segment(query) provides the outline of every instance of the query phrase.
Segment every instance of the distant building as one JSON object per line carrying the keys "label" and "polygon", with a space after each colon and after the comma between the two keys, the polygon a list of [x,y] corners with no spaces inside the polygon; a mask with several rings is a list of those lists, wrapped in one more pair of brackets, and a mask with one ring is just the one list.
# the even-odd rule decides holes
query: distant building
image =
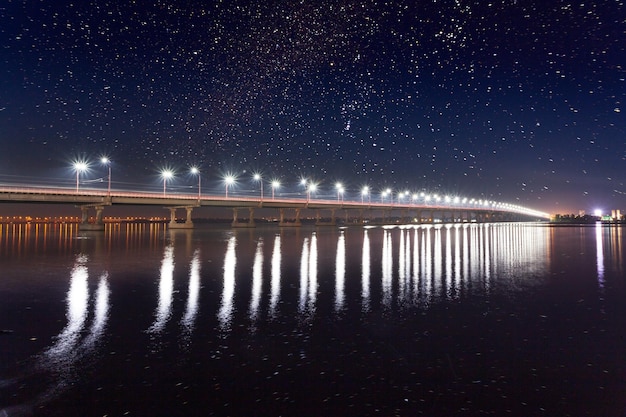
{"label": "distant building", "polygon": [[621,210],[617,209],[618,210],[613,210],[611,211],[611,215],[612,219],[617,220],[621,220],[622,217]]}
{"label": "distant building", "polygon": [[578,214],[580,217],[585,216],[586,212],[585,210],[579,210],[579,213]]}

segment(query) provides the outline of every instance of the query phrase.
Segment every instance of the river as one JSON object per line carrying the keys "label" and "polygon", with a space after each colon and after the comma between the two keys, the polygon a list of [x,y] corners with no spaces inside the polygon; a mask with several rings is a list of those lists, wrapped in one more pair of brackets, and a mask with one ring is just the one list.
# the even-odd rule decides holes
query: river
{"label": "river", "polygon": [[0,224],[0,416],[421,416],[626,416],[626,245],[622,227],[605,225],[555,227],[547,224],[502,223],[406,226],[277,228],[235,229],[207,225],[190,231],[166,229],[163,224],[109,224],[104,232],[79,232],[76,224]]}

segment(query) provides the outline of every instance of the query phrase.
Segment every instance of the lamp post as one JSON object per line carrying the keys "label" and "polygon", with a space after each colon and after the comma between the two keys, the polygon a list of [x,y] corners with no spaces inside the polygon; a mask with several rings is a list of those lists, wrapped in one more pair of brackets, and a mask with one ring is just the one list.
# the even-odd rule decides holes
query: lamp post
{"label": "lamp post", "polygon": [[275,189],[279,188],[280,186],[280,182],[277,180],[273,180],[271,184],[272,188],[272,200],[274,200],[275,194]]}
{"label": "lamp post", "polygon": [[195,166],[190,169],[191,174],[199,176],[198,177],[198,200],[202,199],[201,198],[201,175],[200,170],[196,167]]}
{"label": "lamp post", "polygon": [[261,175],[257,173],[253,177],[255,181],[259,181],[260,183],[260,196],[261,202],[263,199],[263,183]]}
{"label": "lamp post", "polygon": [[76,173],[76,193],[80,192],[79,191],[79,179],[80,173],[84,172],[87,170],[88,166],[86,162],[82,161],[76,161],[73,166]]}
{"label": "lamp post", "polygon": [[307,203],[309,203],[310,199],[311,192],[313,192],[315,191],[317,186],[315,183],[312,183],[308,185],[307,190]]}
{"label": "lamp post", "polygon": [[308,180],[305,178],[301,178],[300,183],[304,188],[304,190],[305,188],[307,203],[309,199],[309,195],[308,184],[307,186]]}
{"label": "lamp post", "polygon": [[225,198],[228,198],[228,192],[229,186],[233,184],[235,179],[234,178],[232,175],[228,175],[224,178],[225,188]]}
{"label": "lamp post", "polygon": [[167,181],[173,178],[173,172],[170,170],[166,169],[161,171],[161,175],[163,179],[163,194],[164,198],[166,194],[166,185]]}
{"label": "lamp post", "polygon": [[370,197],[369,188],[368,186],[364,186],[362,189],[361,194],[361,201],[362,205],[364,202],[364,198],[367,194],[368,198],[368,202],[370,201]]}
{"label": "lamp post", "polygon": [[335,186],[336,186],[337,192],[337,200],[339,201],[341,196],[341,201],[343,204],[343,196],[344,190],[343,186],[341,182],[337,182]]}
{"label": "lamp post", "polygon": [[108,181],[107,194],[110,198],[111,192],[111,162],[109,158],[105,156],[103,156],[100,160],[102,164],[106,165],[108,168]]}

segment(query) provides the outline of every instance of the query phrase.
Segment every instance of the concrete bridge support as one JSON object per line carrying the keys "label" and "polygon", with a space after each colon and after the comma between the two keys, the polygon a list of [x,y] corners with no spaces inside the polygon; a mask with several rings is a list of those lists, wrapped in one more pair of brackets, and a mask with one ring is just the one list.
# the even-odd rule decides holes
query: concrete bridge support
{"label": "concrete bridge support", "polygon": [[[88,231],[104,231],[104,224],[102,218],[104,207],[103,205],[83,205],[79,207],[81,211],[81,221],[79,225],[79,230]],[[89,212],[90,208],[94,208],[96,212],[95,219],[93,223],[89,223]]]}
{"label": "concrete bridge support", "polygon": [[238,220],[238,208],[233,208],[233,220],[231,226],[235,228],[255,228],[256,226],[254,219],[254,207],[248,207],[249,213],[249,218],[247,222]]}
{"label": "concrete bridge support", "polygon": [[334,208],[330,208],[331,214],[331,219],[329,222],[325,222],[321,220],[320,215],[320,210],[316,210],[316,226],[335,226],[336,224],[336,220],[335,213],[336,209]]}
{"label": "concrete bridge support", "polygon": [[363,224],[365,223],[364,215],[364,211],[365,210],[361,209],[359,211],[358,223],[362,225]]}
{"label": "concrete bridge support", "polygon": [[284,227],[299,227],[301,226],[300,215],[301,210],[300,208],[296,208],[294,209],[295,213],[295,221],[289,221],[285,220],[285,209],[280,207],[279,211],[280,215],[279,219],[279,226]]}
{"label": "concrete bridge support", "polygon": [[[170,211],[170,221],[168,225],[169,229],[193,229],[194,225],[191,217],[194,206],[178,206],[174,207],[167,207]],[[186,211],[186,219],[184,223],[178,223],[176,220],[176,210],[183,207]]]}

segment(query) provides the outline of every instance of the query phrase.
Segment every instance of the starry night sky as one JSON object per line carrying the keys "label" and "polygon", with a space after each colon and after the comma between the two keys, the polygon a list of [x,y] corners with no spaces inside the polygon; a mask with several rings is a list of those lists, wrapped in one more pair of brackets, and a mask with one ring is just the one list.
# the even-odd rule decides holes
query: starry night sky
{"label": "starry night sky", "polygon": [[3,0],[0,6],[0,183],[16,182],[72,185],[71,160],[85,157],[94,163],[88,179],[107,175],[97,161],[102,153],[112,158],[114,188],[159,188],[158,170],[167,165],[179,171],[178,184],[192,184],[187,167],[200,165],[207,190],[218,189],[224,172],[239,174],[240,187],[252,189],[251,172],[261,171],[265,179],[280,177],[285,192],[296,189],[301,175],[321,182],[320,187],[331,190],[337,180],[343,181],[354,199],[364,183],[377,190],[387,187],[493,199],[555,213],[590,211],[597,207],[626,209],[626,53],[626,8],[623,1],[429,0],[425,1],[321,0],[208,1],[192,0]]}

